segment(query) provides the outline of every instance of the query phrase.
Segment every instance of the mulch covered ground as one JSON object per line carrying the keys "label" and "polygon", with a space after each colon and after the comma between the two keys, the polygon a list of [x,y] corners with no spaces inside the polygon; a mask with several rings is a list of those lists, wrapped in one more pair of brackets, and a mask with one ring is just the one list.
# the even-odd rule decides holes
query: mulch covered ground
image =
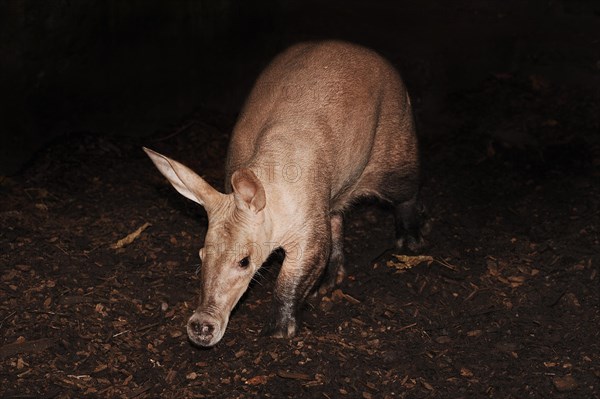
{"label": "mulch covered ground", "polygon": [[[267,314],[277,264],[267,267],[235,311],[223,340],[211,350],[193,348],[186,339],[185,324],[196,304],[198,255],[207,224],[204,211],[175,192],[139,148],[143,144],[188,164],[220,187],[228,132],[233,121],[221,121],[198,114],[150,139],[135,141],[98,134],[74,134],[44,149],[21,174],[0,181],[0,395],[4,398],[252,398],[256,397],[289,398],[587,398],[600,397],[600,142],[600,99],[551,87],[540,76],[493,76],[472,92],[455,93],[440,125],[443,135],[423,139],[424,179],[423,195],[433,223],[423,258],[406,258],[391,249],[393,235],[391,215],[371,205],[360,205],[349,215],[346,226],[347,280],[334,292],[307,305],[303,327],[296,338],[284,341],[259,335]],[[115,244],[132,233],[130,243]]]}

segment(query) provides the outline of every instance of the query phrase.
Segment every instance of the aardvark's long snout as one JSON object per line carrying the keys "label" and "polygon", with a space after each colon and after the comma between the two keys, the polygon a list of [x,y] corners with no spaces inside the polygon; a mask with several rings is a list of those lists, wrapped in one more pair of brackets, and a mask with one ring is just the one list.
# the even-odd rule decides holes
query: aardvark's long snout
{"label": "aardvark's long snout", "polygon": [[224,334],[227,325],[227,321],[220,320],[216,317],[210,314],[196,311],[190,318],[187,324],[187,332],[189,338],[194,344],[205,347],[209,347],[218,343]]}

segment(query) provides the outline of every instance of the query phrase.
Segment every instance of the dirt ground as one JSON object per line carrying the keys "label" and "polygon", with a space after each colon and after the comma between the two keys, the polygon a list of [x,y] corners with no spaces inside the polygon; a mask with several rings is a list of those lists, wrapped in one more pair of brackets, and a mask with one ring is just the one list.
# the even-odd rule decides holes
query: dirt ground
{"label": "dirt ground", "polygon": [[[196,303],[198,255],[206,228],[205,211],[176,193],[156,170],[139,147],[143,144],[188,164],[217,186],[222,187],[224,156],[232,121],[201,112],[149,139],[128,139],[95,134],[74,134],[43,149],[22,174],[0,181],[0,396],[4,398],[251,398],[255,397],[292,398],[600,398],[600,146],[600,98],[550,86],[542,77],[501,74],[489,78],[472,90],[455,93],[440,125],[449,134],[421,141],[424,165],[423,194],[433,226],[419,264],[390,249],[393,239],[392,216],[371,204],[358,205],[348,216],[345,229],[348,277],[338,290],[306,306],[303,327],[295,339],[275,339],[259,335],[266,318],[277,264],[268,267],[234,312],[224,339],[213,349],[196,349],[188,343],[184,326]],[[130,244],[116,250],[113,244],[150,223]]]}

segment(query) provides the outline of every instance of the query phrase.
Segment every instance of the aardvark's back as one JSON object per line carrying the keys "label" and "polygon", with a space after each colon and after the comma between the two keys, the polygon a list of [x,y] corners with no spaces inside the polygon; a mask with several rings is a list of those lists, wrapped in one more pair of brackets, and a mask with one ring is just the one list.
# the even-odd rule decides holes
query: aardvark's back
{"label": "aardvark's back", "polygon": [[[416,187],[418,175],[417,145],[408,95],[400,78],[392,66],[375,52],[349,43],[331,41],[325,42],[303,43],[292,47],[275,59],[259,78],[235,127],[228,154],[227,184],[233,171],[241,166],[262,169],[261,175],[276,179],[301,169],[308,176],[318,176],[317,182],[330,194],[333,208],[342,208],[354,197],[364,195],[376,195],[391,201],[405,190],[408,197]],[[284,170],[292,162],[295,169]],[[394,179],[400,173],[400,179]]]}

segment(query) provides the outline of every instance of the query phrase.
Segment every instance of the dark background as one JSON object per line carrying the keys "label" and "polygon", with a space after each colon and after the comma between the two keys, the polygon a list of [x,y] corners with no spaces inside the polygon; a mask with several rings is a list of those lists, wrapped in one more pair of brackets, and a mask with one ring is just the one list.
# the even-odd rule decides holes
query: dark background
{"label": "dark background", "polygon": [[544,84],[595,93],[600,87],[600,2],[579,0],[438,1],[282,1],[189,0],[171,1],[147,0],[57,0],[53,1],[7,0],[0,3],[0,176],[17,173],[39,148],[56,138],[75,131],[111,135],[147,135],[175,124],[196,110],[233,120],[256,75],[274,54],[293,42],[307,39],[336,38],[357,42],[374,48],[390,59],[401,71],[415,100],[421,134],[434,138],[446,134],[444,113],[453,92],[467,90],[494,75],[543,76]]}
{"label": "dark background", "polygon": [[[547,399],[600,398],[600,49],[600,1],[555,0],[251,1],[0,0],[0,397],[62,399],[87,397],[128,398],[429,398]],[[422,153],[422,196],[432,228],[420,257],[407,257],[393,247],[393,217],[385,210],[364,202],[344,214],[347,279],[333,292],[313,298],[302,311],[302,326],[296,338],[279,340],[259,334],[269,320],[278,263],[260,269],[254,284],[233,313],[224,339],[212,350],[197,350],[187,340],[186,323],[197,303],[200,262],[197,255],[208,225],[207,212],[175,191],[141,150],[142,144],[185,163],[218,189],[224,186],[224,161],[230,129],[255,77],[274,54],[295,41],[321,38],[345,39],[375,48],[401,70],[415,106]],[[134,241],[122,248],[125,236]]]}

